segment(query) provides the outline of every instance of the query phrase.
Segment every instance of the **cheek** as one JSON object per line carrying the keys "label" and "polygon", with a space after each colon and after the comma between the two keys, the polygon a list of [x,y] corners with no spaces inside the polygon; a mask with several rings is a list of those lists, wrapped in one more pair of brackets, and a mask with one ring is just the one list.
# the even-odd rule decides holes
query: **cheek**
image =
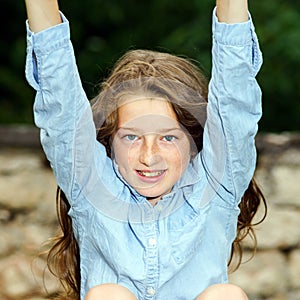
{"label": "cheek", "polygon": [[165,157],[166,157],[166,161],[168,161],[169,165],[171,165],[175,168],[179,170],[180,169],[185,169],[190,160],[190,148],[188,142],[186,143],[182,143],[173,148],[171,151],[167,151]]}
{"label": "cheek", "polygon": [[120,143],[115,143],[113,146],[114,159],[115,159],[117,164],[120,166],[120,165],[125,166],[132,165],[136,160],[138,156],[137,152],[133,147],[129,147]]}
{"label": "cheek", "polygon": [[180,156],[181,166],[185,171],[185,169],[190,161],[191,159],[191,151],[189,142],[187,141],[180,149]]}
{"label": "cheek", "polygon": [[113,158],[116,160],[117,164],[118,164],[122,163],[125,159],[125,157],[127,153],[126,149],[122,146],[122,144],[117,141],[114,141],[112,147]]}
{"label": "cheek", "polygon": [[137,161],[138,157],[138,152],[131,148],[132,149],[127,149],[126,158],[127,156],[127,163],[128,165],[132,165]]}

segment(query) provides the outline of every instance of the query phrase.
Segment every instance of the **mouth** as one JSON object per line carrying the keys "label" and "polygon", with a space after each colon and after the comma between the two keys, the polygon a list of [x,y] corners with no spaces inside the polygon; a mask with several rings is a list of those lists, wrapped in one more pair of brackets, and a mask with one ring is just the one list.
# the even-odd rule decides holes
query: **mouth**
{"label": "mouth", "polygon": [[137,170],[137,173],[142,176],[149,177],[149,178],[152,177],[156,177],[162,175],[165,171],[166,170],[154,171],[145,171]]}
{"label": "mouth", "polygon": [[136,170],[136,172],[138,176],[142,181],[147,182],[153,183],[158,181],[165,175],[166,171],[167,170]]}

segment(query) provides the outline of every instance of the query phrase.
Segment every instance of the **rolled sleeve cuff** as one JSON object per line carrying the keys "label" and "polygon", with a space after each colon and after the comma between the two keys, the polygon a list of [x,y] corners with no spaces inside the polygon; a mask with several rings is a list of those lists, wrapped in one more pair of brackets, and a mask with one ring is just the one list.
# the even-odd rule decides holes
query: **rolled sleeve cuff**
{"label": "rolled sleeve cuff", "polygon": [[248,21],[239,23],[228,24],[223,22],[219,22],[216,13],[216,7],[213,12],[212,29],[213,36],[213,40],[218,44],[224,46],[236,46],[236,47],[248,45],[252,45],[252,60],[254,76],[258,73],[262,64],[262,54],[259,47],[259,44],[252,18],[250,13],[248,13],[249,17]]}
{"label": "rolled sleeve cuff", "polygon": [[53,48],[57,48],[60,44],[64,44],[70,40],[70,36],[69,23],[65,16],[61,12],[62,23],[59,24],[46,29],[37,33],[33,33],[30,29],[29,25],[28,20],[26,21],[27,37],[27,43],[29,47],[32,46],[36,55],[39,55],[50,52]]}
{"label": "rolled sleeve cuff", "polygon": [[36,90],[40,90],[38,75],[38,66],[39,62],[44,55],[46,55],[59,48],[67,46],[70,44],[70,34],[69,23],[65,16],[61,12],[62,23],[51,27],[37,33],[33,33],[30,29],[28,20],[26,21],[27,41],[27,53],[26,62],[25,73],[27,80],[32,87]]}

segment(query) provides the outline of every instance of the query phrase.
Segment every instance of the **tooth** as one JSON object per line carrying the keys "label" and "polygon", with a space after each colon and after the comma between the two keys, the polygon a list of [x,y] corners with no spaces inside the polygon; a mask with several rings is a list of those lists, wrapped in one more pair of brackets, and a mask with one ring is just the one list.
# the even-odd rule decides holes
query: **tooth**
{"label": "tooth", "polygon": [[150,172],[146,172],[140,171],[139,173],[142,175],[146,177],[154,177],[159,175],[163,172],[162,171]]}

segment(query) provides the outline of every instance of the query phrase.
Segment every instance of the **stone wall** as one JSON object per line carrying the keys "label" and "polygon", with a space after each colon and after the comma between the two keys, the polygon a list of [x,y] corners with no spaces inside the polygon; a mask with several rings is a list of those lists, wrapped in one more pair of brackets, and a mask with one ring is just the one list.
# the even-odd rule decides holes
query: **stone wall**
{"label": "stone wall", "polygon": [[265,194],[268,204],[268,212],[266,220],[261,224],[256,227],[256,231],[258,242],[258,251],[251,261],[241,266],[240,269],[231,276],[231,280],[244,288],[248,293],[251,300],[265,299],[272,300],[296,300],[300,299],[300,136],[286,133],[279,135],[260,135],[257,139],[257,144],[259,152],[258,168],[256,174],[256,178]]}
{"label": "stone wall", "polygon": [[[38,144],[36,131],[24,129],[13,131],[14,138],[7,138],[7,130],[0,130],[0,246],[0,300],[14,300],[25,299],[38,300],[47,299],[44,288],[45,284],[50,295],[54,295],[59,288],[57,281],[47,271],[44,258],[37,254],[44,249],[43,243],[56,232],[57,226],[55,208],[55,201],[56,185],[52,173]],[[243,265],[230,276],[232,282],[237,283],[245,289],[249,296],[250,300],[293,300],[300,299],[300,136],[288,134],[274,135],[259,135],[257,142],[259,153],[258,168],[256,174],[256,178],[264,192],[268,202],[268,214],[266,219],[262,224],[257,226],[258,250],[253,259]],[[251,241],[245,241],[245,261],[251,256]],[[22,139],[16,138],[20,134]]]}

